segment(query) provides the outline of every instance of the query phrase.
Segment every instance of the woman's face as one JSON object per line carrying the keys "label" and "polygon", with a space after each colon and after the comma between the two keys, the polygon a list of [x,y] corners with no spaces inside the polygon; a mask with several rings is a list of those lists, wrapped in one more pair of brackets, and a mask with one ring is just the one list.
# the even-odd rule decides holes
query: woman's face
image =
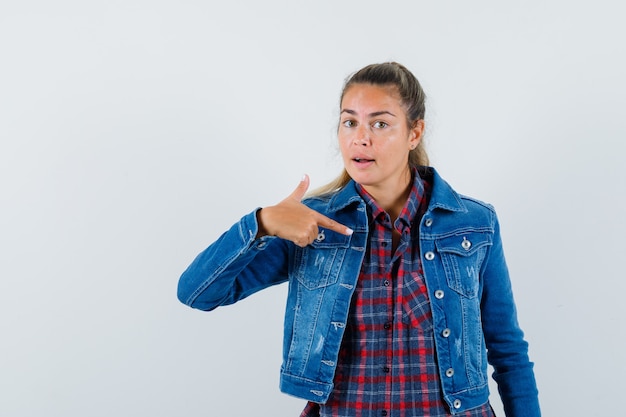
{"label": "woman's face", "polygon": [[345,168],[351,178],[361,185],[372,195],[404,192],[411,178],[408,163],[408,153],[419,144],[425,124],[421,120],[410,130],[408,126],[405,110],[395,86],[381,86],[369,84],[355,84],[347,88],[342,100],[338,138]]}

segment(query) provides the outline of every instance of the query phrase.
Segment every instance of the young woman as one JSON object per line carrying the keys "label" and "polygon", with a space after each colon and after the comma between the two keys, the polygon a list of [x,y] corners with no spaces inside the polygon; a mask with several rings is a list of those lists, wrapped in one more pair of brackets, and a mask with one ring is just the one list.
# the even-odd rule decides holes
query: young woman
{"label": "young woman", "polygon": [[404,67],[394,62],[367,66],[349,77],[341,94],[338,138],[345,169],[337,180],[302,201],[310,183],[306,175],[292,194],[277,205],[258,209],[242,218],[194,260],[180,278],[178,294],[180,301],[202,311],[233,303],[269,286],[289,281],[284,331],[284,349],[280,383],[281,391],[309,400],[300,417],[325,416],[494,416],[489,402],[487,363],[491,363],[507,417],[540,416],[536,385],[523,334],[519,327],[495,211],[490,205],[458,194],[429,165],[421,141],[424,131],[425,96],[416,78]]}

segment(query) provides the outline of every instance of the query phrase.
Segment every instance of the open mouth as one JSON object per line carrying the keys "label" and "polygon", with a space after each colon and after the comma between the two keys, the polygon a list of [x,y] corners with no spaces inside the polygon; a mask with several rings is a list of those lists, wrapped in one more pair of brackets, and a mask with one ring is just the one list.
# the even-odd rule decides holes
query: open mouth
{"label": "open mouth", "polygon": [[358,163],[374,162],[373,161],[372,159],[358,158],[354,158],[353,160]]}

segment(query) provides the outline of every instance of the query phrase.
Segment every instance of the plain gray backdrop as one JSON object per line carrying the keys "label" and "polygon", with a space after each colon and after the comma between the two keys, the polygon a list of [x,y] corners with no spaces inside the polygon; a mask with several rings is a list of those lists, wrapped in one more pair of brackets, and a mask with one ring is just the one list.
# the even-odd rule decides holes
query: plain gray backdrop
{"label": "plain gray backdrop", "polygon": [[[341,166],[335,141],[339,94],[344,78],[366,64],[396,59],[416,73],[428,95],[426,140],[432,163],[458,191],[493,203],[498,211],[521,322],[530,344],[545,416],[621,415],[626,367],[624,329],[626,176],[624,172],[626,88],[624,7],[615,1],[468,2],[464,1],[206,1],[4,1],[0,5],[0,416],[297,416],[305,403],[278,392],[285,285],[269,289],[238,304],[208,313],[188,309],[176,300],[177,278],[194,257],[247,211],[282,200],[296,186],[303,173],[309,173],[314,188],[335,177]],[[491,398],[498,415],[504,416],[494,387]]]}

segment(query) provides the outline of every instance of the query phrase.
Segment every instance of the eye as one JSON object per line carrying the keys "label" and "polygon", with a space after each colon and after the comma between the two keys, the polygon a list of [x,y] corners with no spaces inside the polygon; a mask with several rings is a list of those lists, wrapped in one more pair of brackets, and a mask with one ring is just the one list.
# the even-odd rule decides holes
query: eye
{"label": "eye", "polygon": [[377,121],[373,123],[373,127],[377,129],[383,129],[389,125],[386,122],[382,121]]}
{"label": "eye", "polygon": [[343,126],[350,128],[356,126],[356,122],[353,120],[349,119],[342,122]]}

